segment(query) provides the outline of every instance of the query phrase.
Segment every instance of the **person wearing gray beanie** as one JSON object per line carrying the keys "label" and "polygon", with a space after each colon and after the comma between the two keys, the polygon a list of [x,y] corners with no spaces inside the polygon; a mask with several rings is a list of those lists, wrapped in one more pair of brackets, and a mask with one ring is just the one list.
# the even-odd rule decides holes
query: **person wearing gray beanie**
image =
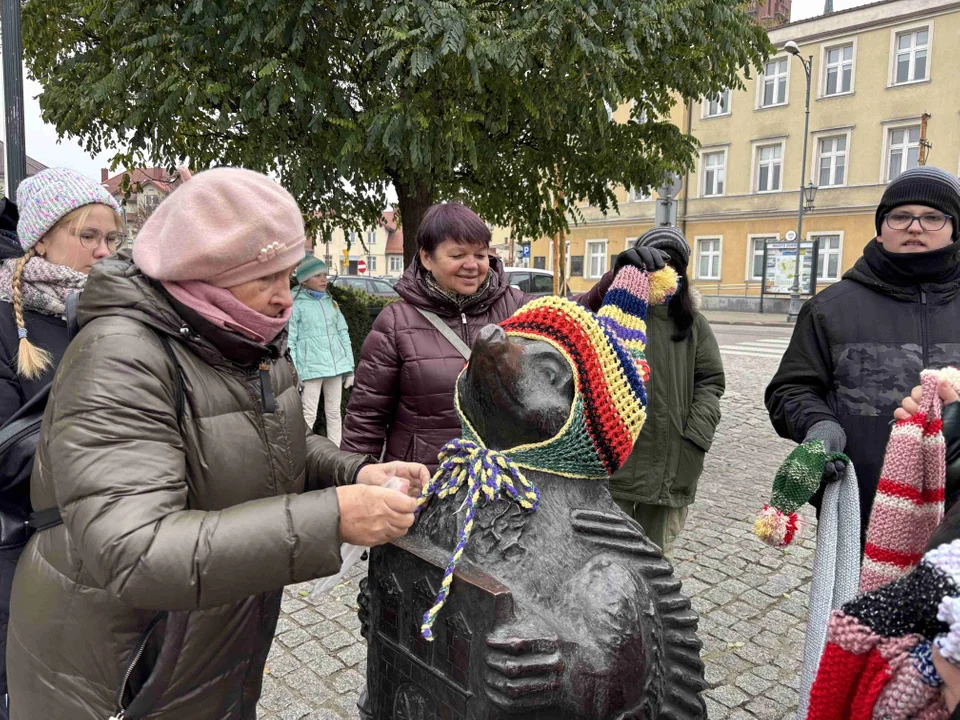
{"label": "person wearing gray beanie", "polygon": [[647,536],[662,549],[665,557],[671,560],[676,539],[684,527],[689,506],[694,502],[698,480],[720,419],[720,400],[725,390],[725,377],[718,344],[706,318],[699,312],[699,297],[687,278],[690,248],[682,232],[677,227],[656,227],[641,235],[634,247],[659,251],[681,279],[677,290],[667,305],[650,306],[646,321],[647,346],[644,352],[651,372],[647,387],[648,406],[646,423],[629,458],[610,478],[611,495],[622,510],[642,526]]}
{"label": "person wearing gray beanie", "polygon": [[[766,391],[766,403],[773,425],[781,436],[800,442],[823,437],[836,438],[828,443],[827,452],[844,452],[854,464],[859,486],[862,538],[868,526],[890,428],[887,421],[903,397],[908,396],[925,368],[960,364],[960,214],[960,179],[937,167],[923,166],[904,171],[886,186],[875,212],[876,236],[868,242],[854,267],[804,305],[779,369]],[[834,463],[828,465],[822,482],[827,483],[843,475]],[[818,509],[824,484],[811,501]]]}

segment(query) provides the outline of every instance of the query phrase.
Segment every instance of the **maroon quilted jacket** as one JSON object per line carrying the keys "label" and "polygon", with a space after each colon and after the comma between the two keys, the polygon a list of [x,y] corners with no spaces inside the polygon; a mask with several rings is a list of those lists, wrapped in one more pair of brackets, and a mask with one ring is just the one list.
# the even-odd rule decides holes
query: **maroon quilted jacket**
{"label": "maroon quilted jacket", "polygon": [[[456,380],[464,365],[463,356],[415,309],[419,307],[434,312],[462,337],[468,346],[472,346],[481,328],[489,324],[502,322],[534,297],[505,284],[501,260],[491,257],[493,292],[474,305],[465,307],[462,314],[454,304],[429,295],[412,264],[395,288],[403,300],[390,304],[381,311],[364,343],[355,373],[355,385],[346,412],[341,449],[379,457],[386,439],[385,461],[401,460],[423,463],[435,472],[439,451],[445,443],[461,435],[460,424],[454,408],[454,389]],[[612,272],[608,272],[593,289],[575,299],[590,310],[597,310],[612,280]]]}

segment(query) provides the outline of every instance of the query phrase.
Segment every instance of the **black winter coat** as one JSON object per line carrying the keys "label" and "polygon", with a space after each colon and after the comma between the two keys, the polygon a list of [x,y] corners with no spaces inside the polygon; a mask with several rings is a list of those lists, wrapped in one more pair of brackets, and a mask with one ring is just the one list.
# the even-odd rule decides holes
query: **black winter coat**
{"label": "black winter coat", "polygon": [[[0,426],[43,387],[51,381],[68,343],[66,322],[61,318],[48,316],[24,309],[24,321],[31,342],[52,354],[52,367],[36,379],[32,380],[18,376],[16,368],[19,341],[13,305],[5,300],[0,300]],[[7,231],[0,229],[0,261],[19,257],[22,252],[16,237]]]}
{"label": "black winter coat", "polygon": [[[942,250],[910,256],[888,254],[874,239],[865,248],[863,255],[841,281],[819,293],[802,308],[789,346],[766,392],[766,406],[775,429],[783,437],[802,442],[812,425],[824,420],[839,422],[847,435],[846,453],[852,460],[859,479],[862,526],[866,527],[876,490],[895,409],[918,383],[922,369],[960,364],[960,247],[956,244]],[[819,492],[812,503],[819,507]]]}

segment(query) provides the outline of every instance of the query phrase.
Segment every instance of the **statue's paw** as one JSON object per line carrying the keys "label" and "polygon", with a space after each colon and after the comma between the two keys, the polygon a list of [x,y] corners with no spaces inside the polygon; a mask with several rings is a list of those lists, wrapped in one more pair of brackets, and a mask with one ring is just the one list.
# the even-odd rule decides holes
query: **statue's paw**
{"label": "statue's paw", "polygon": [[534,637],[524,637],[512,627],[493,631],[487,639],[486,669],[484,675],[487,696],[495,705],[505,710],[529,709],[552,705],[562,688],[564,664],[560,651],[560,641],[556,636]]}

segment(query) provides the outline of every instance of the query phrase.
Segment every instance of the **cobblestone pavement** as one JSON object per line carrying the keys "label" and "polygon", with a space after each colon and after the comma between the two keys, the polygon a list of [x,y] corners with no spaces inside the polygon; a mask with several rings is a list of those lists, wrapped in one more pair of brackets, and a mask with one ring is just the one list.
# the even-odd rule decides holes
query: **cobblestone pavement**
{"label": "cobblestone pavement", "polygon": [[[676,570],[695,609],[701,614],[700,629],[709,688],[705,694],[710,720],[727,720],[792,718],[795,713],[815,531],[813,512],[804,512],[810,524],[788,550],[775,550],[764,545],[752,535],[752,518],[768,497],[773,472],[793,446],[775,436],[763,407],[763,389],[778,365],[775,359],[726,356],[727,392],[722,402],[723,418],[684,532],[675,551]],[[365,648],[356,614],[357,581],[366,571],[365,565],[354,568],[348,582],[336,588],[318,604],[306,600],[312,584],[295,585],[286,589],[275,643],[269,656],[261,701],[261,720],[357,718],[356,703],[365,678]]]}

